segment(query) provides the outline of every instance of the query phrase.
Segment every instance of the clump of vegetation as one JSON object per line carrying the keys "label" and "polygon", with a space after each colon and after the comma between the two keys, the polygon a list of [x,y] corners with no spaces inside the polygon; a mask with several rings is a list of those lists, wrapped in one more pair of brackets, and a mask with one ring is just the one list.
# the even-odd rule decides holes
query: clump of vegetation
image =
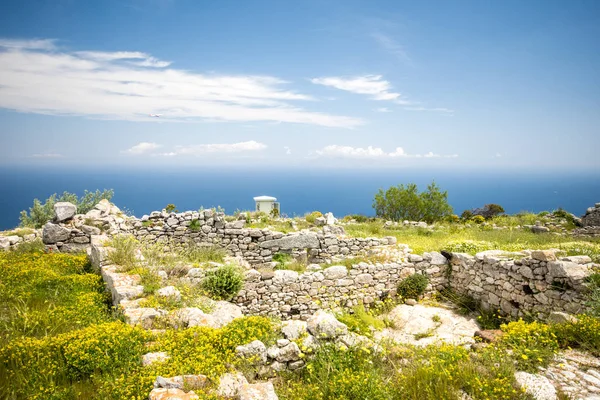
{"label": "clump of vegetation", "polygon": [[277,263],[274,269],[279,270],[292,270],[300,273],[304,272],[306,268],[306,264],[299,261],[293,258],[291,254],[283,253],[277,253],[273,255],[273,261]]}
{"label": "clump of vegetation", "polygon": [[140,247],[140,243],[131,235],[118,235],[113,237],[109,244],[112,249],[108,254],[108,260],[113,264],[120,266],[124,272],[134,268],[140,263],[136,255],[136,250]]}
{"label": "clump of vegetation", "polygon": [[316,219],[321,217],[324,215],[320,212],[318,211],[314,211],[309,214],[305,216],[306,223],[307,222],[311,224],[315,224]]}
{"label": "clump of vegetation", "polygon": [[21,242],[15,247],[13,251],[19,253],[28,253],[45,252],[46,247],[41,239],[37,238],[37,239],[27,242]]}
{"label": "clump of vegetation", "polygon": [[501,338],[499,344],[500,348],[510,349],[520,371],[521,370],[536,373],[538,366],[547,366],[560,346],[551,326],[535,321],[530,323],[520,320],[501,325],[501,329],[506,333]]}
{"label": "clump of vegetation", "polygon": [[353,220],[354,221],[358,223],[363,223],[370,222],[374,219],[373,217],[369,217],[365,215],[361,214],[350,214],[352,215],[347,215],[342,218],[343,223],[344,222],[349,222]]}
{"label": "clump of vegetation", "polygon": [[91,210],[97,204],[104,199],[111,201],[115,191],[110,190],[97,191],[93,192],[85,191],[83,196],[80,199],[76,194],[70,193],[65,191],[59,198],[56,193],[52,195],[43,203],[38,199],[34,199],[33,206],[29,208],[29,212],[22,210],[20,217],[20,225],[23,227],[40,228],[54,218],[54,205],[58,202],[69,202],[77,206],[77,214],[84,214]]}
{"label": "clump of vegetation", "polygon": [[501,205],[490,203],[492,204],[486,204],[481,208],[477,208],[470,210],[466,210],[462,213],[461,217],[464,219],[470,219],[476,216],[482,216],[485,220],[493,218],[502,214],[506,211],[504,209]]}
{"label": "clump of vegetation", "polygon": [[412,183],[405,186],[402,184],[395,187],[391,187],[385,191],[381,188],[375,196],[373,206],[377,216],[386,219],[396,221],[408,220],[419,221],[425,221],[429,223],[442,220],[452,214],[452,207],[448,204],[447,197],[447,192],[441,191],[434,181],[427,188],[427,190],[419,193],[417,185]]}
{"label": "clump of vegetation", "polygon": [[486,250],[495,249],[496,244],[485,241],[481,241],[466,240],[462,241],[457,241],[451,242],[445,245],[444,250],[451,252],[462,253],[467,253],[472,255]]}
{"label": "clump of vegetation", "polygon": [[234,265],[226,265],[206,271],[206,275],[202,282],[202,287],[212,297],[216,299],[228,300],[234,297],[242,288],[244,280],[244,275],[240,268]]}
{"label": "clump of vegetation", "polygon": [[182,258],[188,262],[193,263],[217,262],[221,263],[227,255],[226,250],[220,247],[212,245],[199,245],[193,242],[188,242],[187,244],[180,248],[177,252]]}
{"label": "clump of vegetation", "polygon": [[195,219],[191,220],[189,225],[188,228],[192,231],[196,232],[200,230],[201,229],[201,225],[199,219]]}
{"label": "clump of vegetation", "polygon": [[84,327],[90,324],[108,321],[110,316],[102,278],[92,272],[86,255],[46,254],[41,252],[27,253],[17,251],[15,252],[0,252],[0,268],[2,275],[0,286],[0,345],[10,341],[25,338],[37,338],[70,331]]}
{"label": "clump of vegetation", "polygon": [[171,204],[167,204],[166,208],[165,206],[165,211],[168,213],[177,213],[178,211],[175,205],[170,203]]}
{"label": "clump of vegetation", "polygon": [[424,275],[418,274],[413,274],[404,279],[400,281],[397,287],[397,294],[401,297],[405,299],[417,299],[424,294],[429,281],[428,277]]}
{"label": "clump of vegetation", "polygon": [[370,312],[365,309],[363,305],[353,307],[352,312],[344,312],[337,316],[337,319],[341,322],[347,325],[350,331],[369,337],[373,336],[371,328],[378,330],[384,329],[385,325],[384,321],[379,319]]}
{"label": "clump of vegetation", "polygon": [[596,357],[600,356],[600,319],[594,316],[582,314],[577,316],[575,321],[552,325],[552,330],[558,342],[562,348],[579,348],[591,353]]}

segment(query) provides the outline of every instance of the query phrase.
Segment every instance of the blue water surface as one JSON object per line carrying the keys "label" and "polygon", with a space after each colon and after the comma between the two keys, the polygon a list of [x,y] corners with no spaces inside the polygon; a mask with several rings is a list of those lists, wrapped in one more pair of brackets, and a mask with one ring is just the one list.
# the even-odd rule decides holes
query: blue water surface
{"label": "blue water surface", "polygon": [[20,211],[30,207],[34,198],[44,200],[53,193],[67,191],[82,194],[84,190],[111,188],[115,190],[114,203],[138,217],[163,208],[169,203],[175,204],[180,211],[211,207],[219,205],[229,213],[254,208],[253,197],[260,195],[276,196],[281,204],[282,213],[292,216],[316,210],[341,216],[353,213],[373,214],[372,203],[374,195],[379,189],[402,183],[415,182],[422,190],[434,179],[448,194],[448,198],[456,213],[488,203],[500,203],[508,212],[553,210],[560,207],[581,216],[588,207],[600,201],[600,172],[550,171],[525,172],[516,170],[506,171],[388,169],[340,170],[261,168],[230,169],[198,167],[164,168],[84,168],[0,167],[0,229],[8,229],[18,225]]}

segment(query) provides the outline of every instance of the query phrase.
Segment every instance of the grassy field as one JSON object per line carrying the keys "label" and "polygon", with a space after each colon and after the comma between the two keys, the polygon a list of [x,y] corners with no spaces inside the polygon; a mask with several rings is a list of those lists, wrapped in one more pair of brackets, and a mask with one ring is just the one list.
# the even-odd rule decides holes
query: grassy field
{"label": "grassy field", "polygon": [[518,251],[526,249],[543,249],[554,248],[561,249],[570,255],[579,254],[590,255],[599,261],[600,251],[600,238],[575,239],[567,235],[558,235],[551,233],[536,234],[524,229],[510,228],[495,230],[488,226],[454,224],[436,225],[434,229],[411,227],[396,227],[386,228],[381,220],[380,222],[346,224],[344,227],[349,236],[360,237],[376,237],[393,236],[397,238],[398,242],[409,245],[413,252],[419,254],[428,251],[439,251],[443,250],[473,253],[485,250],[496,249],[511,251]]}

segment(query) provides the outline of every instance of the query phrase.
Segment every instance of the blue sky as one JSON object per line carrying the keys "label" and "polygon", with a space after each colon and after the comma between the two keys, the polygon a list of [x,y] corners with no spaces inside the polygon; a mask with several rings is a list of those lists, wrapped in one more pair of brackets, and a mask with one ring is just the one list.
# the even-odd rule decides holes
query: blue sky
{"label": "blue sky", "polygon": [[174,166],[207,164],[251,166],[274,165],[337,167],[533,168],[599,168],[600,160],[600,1],[384,1],[327,0],[294,2],[276,1],[107,0],[100,2],[36,0],[4,3],[0,15],[0,158],[1,164]]}

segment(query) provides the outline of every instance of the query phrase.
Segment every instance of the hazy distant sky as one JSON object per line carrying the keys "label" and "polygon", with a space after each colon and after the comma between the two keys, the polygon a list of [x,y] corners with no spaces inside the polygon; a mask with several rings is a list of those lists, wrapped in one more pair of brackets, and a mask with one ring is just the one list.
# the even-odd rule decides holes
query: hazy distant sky
{"label": "hazy distant sky", "polygon": [[491,1],[310,0],[286,1],[122,0],[118,1],[26,0],[3,2],[0,14],[0,164],[149,165],[301,165],[338,167],[377,166],[444,167],[600,168],[600,1],[539,0]]}

